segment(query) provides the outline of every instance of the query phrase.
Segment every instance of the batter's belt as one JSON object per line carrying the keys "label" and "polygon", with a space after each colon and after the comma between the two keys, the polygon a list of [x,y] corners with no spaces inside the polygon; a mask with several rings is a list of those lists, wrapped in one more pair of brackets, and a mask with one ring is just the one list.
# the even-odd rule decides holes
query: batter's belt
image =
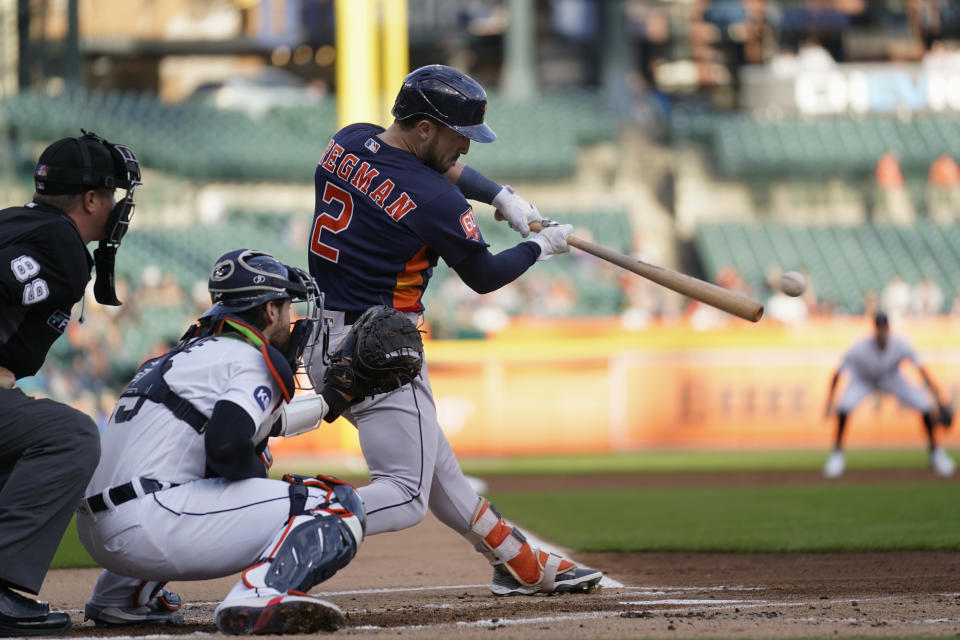
{"label": "batter's belt", "polygon": [[[84,502],[92,513],[108,510],[107,498],[114,507],[139,497],[164,489],[179,486],[175,483],[162,482],[148,478],[141,478],[109,489],[99,494],[86,498]],[[134,485],[134,481],[139,482],[143,492],[138,494]]]}

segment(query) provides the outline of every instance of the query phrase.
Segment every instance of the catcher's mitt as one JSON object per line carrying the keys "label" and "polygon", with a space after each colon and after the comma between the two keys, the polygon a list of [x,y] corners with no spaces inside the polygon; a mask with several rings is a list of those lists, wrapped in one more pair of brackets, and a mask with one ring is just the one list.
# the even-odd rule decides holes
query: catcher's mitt
{"label": "catcher's mitt", "polygon": [[374,306],[364,312],[352,326],[341,346],[331,357],[331,362],[324,374],[324,385],[340,390],[357,401],[370,396],[395,390],[412,381],[420,372],[423,360],[423,346],[420,332],[402,313],[386,306]]}
{"label": "catcher's mitt", "polygon": [[953,418],[953,410],[952,406],[944,403],[940,403],[939,408],[937,421],[946,428],[950,428],[952,426]]}

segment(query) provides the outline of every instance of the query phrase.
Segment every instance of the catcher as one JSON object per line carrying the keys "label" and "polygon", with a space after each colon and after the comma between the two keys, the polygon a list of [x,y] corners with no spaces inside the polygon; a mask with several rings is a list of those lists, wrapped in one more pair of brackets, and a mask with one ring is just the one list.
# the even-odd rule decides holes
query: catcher
{"label": "catcher", "polygon": [[[325,342],[321,322],[323,301],[311,276],[262,252],[238,248],[219,257],[208,282],[213,304],[170,352],[144,363],[122,394],[102,437],[102,458],[88,486],[77,519],[79,537],[91,556],[104,567],[85,609],[85,617],[100,625],[160,624],[182,622],[179,597],[163,588],[166,581],[209,579],[242,572],[242,576],[215,611],[216,626],[225,634],[309,633],[342,627],[345,614],[334,604],[305,594],[352,560],[364,536],[366,518],[362,502],[352,486],[331,477],[286,476],[281,480],[266,478],[270,462],[267,438],[296,436],[317,426],[318,414],[330,422],[352,402],[381,389],[401,387],[419,373],[422,349],[419,332],[399,313],[379,314],[357,324],[349,342],[329,367],[331,381],[310,398],[309,416],[293,400],[296,370],[303,357]],[[390,354],[353,352],[400,339],[405,346]],[[291,302],[306,302],[306,314],[291,327]],[[374,370],[361,364],[376,361]]]}

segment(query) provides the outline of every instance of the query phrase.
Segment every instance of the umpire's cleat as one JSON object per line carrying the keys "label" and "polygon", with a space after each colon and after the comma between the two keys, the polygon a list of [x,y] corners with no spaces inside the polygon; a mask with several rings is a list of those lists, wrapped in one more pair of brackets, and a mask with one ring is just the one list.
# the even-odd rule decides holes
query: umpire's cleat
{"label": "umpire's cleat", "polygon": [[221,632],[228,635],[291,634],[308,634],[320,631],[335,631],[345,625],[345,616],[342,610],[332,603],[306,595],[291,594],[285,595],[245,598],[222,603],[215,612],[215,622]]}
{"label": "umpire's cleat", "polygon": [[0,637],[45,636],[59,635],[68,632],[72,627],[69,615],[61,612],[50,612],[48,604],[25,597],[16,592],[4,587],[0,587]]}
{"label": "umpire's cleat", "polygon": [[561,573],[557,574],[550,585],[546,578],[536,585],[527,586],[520,583],[503,564],[494,565],[494,573],[493,580],[489,586],[491,593],[501,596],[572,593],[589,593],[599,588],[599,584],[602,578],[602,572],[584,567],[574,566]]}
{"label": "umpire's cleat", "polygon": [[138,607],[132,606],[99,606],[92,603],[87,603],[84,610],[85,620],[92,620],[98,626],[162,625],[167,624],[177,625],[183,623],[183,615],[181,611],[181,600],[178,594],[161,589],[145,606]]}

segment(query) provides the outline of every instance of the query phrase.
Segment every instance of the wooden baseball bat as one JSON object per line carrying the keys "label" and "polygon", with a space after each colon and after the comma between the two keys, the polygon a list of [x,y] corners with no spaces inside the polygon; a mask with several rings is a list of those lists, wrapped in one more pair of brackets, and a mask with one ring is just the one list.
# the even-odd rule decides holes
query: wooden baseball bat
{"label": "wooden baseball bat", "polygon": [[[645,262],[606,247],[591,242],[571,234],[566,240],[568,244],[679,293],[749,321],[756,322],[762,317],[764,308],[761,303],[745,295],[667,268]],[[532,231],[539,232],[544,228],[539,222],[533,222],[528,225]]]}

